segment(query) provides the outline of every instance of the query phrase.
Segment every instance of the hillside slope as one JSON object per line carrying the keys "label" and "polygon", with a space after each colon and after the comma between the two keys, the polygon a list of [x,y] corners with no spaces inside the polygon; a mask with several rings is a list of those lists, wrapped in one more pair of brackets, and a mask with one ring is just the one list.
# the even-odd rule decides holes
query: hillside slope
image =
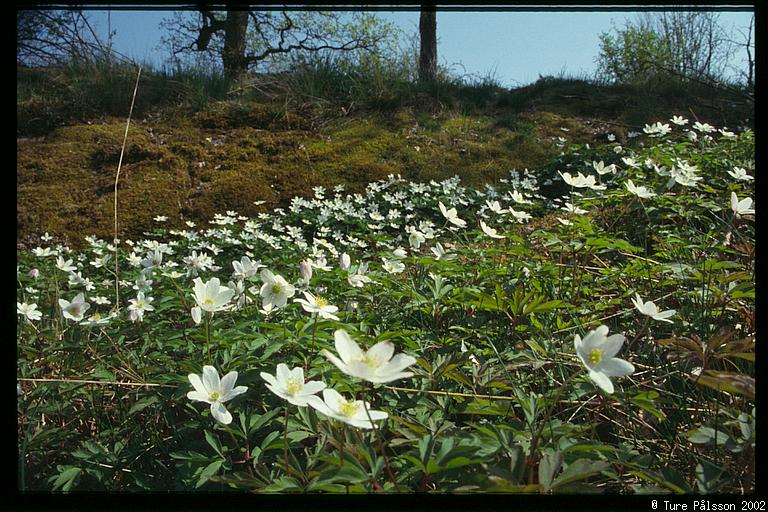
{"label": "hillside slope", "polygon": [[[660,118],[640,119],[664,110],[662,120],[676,113],[691,114],[692,108],[658,101],[655,105],[613,89],[611,95],[579,82],[550,83],[545,79],[497,98],[485,111],[447,106],[439,102],[411,102],[388,111],[332,109],[319,112],[291,109],[275,102],[248,100],[215,101],[198,111],[183,107],[161,108],[131,121],[118,187],[119,236],[126,238],[136,237],[156,226],[155,216],[168,216],[167,227],[183,228],[188,220],[202,226],[218,212],[233,210],[249,217],[287,204],[293,196],[312,196],[314,186],[329,189],[340,184],[350,193],[364,189],[365,184],[394,173],[418,182],[458,175],[468,184],[497,181],[514,169],[536,169],[559,152],[555,143],[560,136],[578,143],[604,141],[610,132],[622,141],[630,130],[641,131],[643,124]],[[29,248],[45,231],[71,246],[79,246],[87,234],[110,240],[113,236],[114,184],[126,122],[125,118],[108,117],[57,127],[43,136],[17,138],[17,245]],[[724,124],[722,104],[697,104],[698,118]]]}

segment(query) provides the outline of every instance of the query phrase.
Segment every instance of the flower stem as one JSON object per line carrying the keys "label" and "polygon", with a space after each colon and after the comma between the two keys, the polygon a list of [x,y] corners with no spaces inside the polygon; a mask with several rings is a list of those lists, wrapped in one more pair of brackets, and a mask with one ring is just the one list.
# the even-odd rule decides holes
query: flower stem
{"label": "flower stem", "polygon": [[210,353],[210,325],[212,314],[213,313],[207,312],[206,313],[206,340],[207,356],[209,363],[211,362]]}
{"label": "flower stem", "polygon": [[529,479],[529,483],[533,483],[535,452],[540,438],[546,424],[548,424],[554,406],[558,401],[565,387],[572,381],[574,377],[581,373],[580,371],[576,371],[569,376],[558,389],[554,398],[547,408],[544,419],[531,441],[531,445],[528,459],[530,470]]}
{"label": "flower stem", "polygon": [[288,431],[288,408],[286,405],[285,409],[284,420],[284,448],[283,452],[285,468],[286,472],[288,467],[289,462],[288,457],[288,437],[287,439]]}
{"label": "flower stem", "polygon": [[309,371],[311,359],[314,357],[315,351],[315,337],[316,329],[317,325],[318,313],[315,313],[313,319],[312,340],[312,344],[310,356],[305,363],[305,367],[304,369],[305,373]]}
{"label": "flower stem", "polygon": [[382,441],[381,436],[376,425],[371,418],[366,402],[366,396],[365,389],[364,387],[362,401],[364,409],[375,434],[377,440],[378,446],[384,460],[385,466],[389,479],[393,484],[396,492],[400,492],[398,485],[391,468],[389,462],[387,455],[384,449],[384,445]]}

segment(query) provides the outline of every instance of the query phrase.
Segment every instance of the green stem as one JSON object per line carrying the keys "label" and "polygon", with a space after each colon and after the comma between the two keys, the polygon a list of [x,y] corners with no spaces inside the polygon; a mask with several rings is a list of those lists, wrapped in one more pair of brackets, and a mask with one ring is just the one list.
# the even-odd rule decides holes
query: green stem
{"label": "green stem", "polygon": [[305,363],[305,375],[310,368],[310,364],[311,360],[314,356],[315,352],[315,336],[317,324],[318,313],[315,313],[313,319],[312,340],[312,344],[310,356]]}
{"label": "green stem", "polygon": [[580,371],[576,371],[569,376],[558,389],[554,398],[547,408],[545,415],[545,417],[537,431],[532,439],[529,454],[530,473],[529,478],[529,483],[533,483],[533,473],[535,452],[541,435],[550,418],[553,408],[560,398],[562,392],[566,387],[575,377],[581,373]]}
{"label": "green stem", "polygon": [[289,407],[285,406],[284,423],[284,447],[283,453],[286,473],[289,464],[288,453],[288,408]]}
{"label": "green stem", "polygon": [[393,484],[396,492],[400,492],[399,487],[390,466],[388,458],[384,448],[384,445],[380,434],[376,425],[372,420],[366,404],[366,397],[365,388],[364,386],[362,401],[364,409],[375,434],[377,440],[378,446],[384,460],[386,470],[390,480]]}
{"label": "green stem", "polygon": [[211,361],[210,354],[210,325],[212,314],[213,313],[207,312],[205,313],[206,323],[205,321],[206,327],[206,342],[207,358],[210,364]]}

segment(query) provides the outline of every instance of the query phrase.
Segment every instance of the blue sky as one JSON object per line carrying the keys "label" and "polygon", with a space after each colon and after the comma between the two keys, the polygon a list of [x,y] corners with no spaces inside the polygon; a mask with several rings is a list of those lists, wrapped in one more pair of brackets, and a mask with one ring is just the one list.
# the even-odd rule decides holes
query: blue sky
{"label": "blue sky", "polygon": [[[629,11],[600,12],[508,12],[438,11],[437,16],[438,58],[441,64],[450,66],[455,73],[481,76],[492,75],[505,86],[514,87],[533,83],[539,76],[557,75],[564,71],[567,75],[592,75],[595,70],[595,59],[599,52],[599,34],[624,25],[627,20],[635,20],[636,13]],[[159,26],[162,19],[171,13],[162,11],[135,11],[113,10],[110,14],[111,29],[118,31],[112,42],[115,49],[140,61],[148,61],[159,64],[167,55],[157,48],[163,31]],[[419,11],[379,12],[382,18],[392,22],[407,34],[418,32]],[[747,28],[751,16],[751,12],[720,12],[721,25]],[[98,33],[107,34],[108,18],[106,11],[90,11],[89,15]]]}

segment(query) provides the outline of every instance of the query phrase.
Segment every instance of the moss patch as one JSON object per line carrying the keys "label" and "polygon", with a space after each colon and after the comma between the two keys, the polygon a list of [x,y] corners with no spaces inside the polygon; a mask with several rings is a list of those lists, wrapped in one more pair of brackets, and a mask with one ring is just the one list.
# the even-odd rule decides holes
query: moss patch
{"label": "moss patch", "polygon": [[[469,184],[477,185],[504,177],[511,169],[536,168],[557,152],[551,140],[564,134],[559,127],[569,128],[568,139],[583,142],[595,137],[594,130],[578,120],[546,112],[472,114],[464,112],[424,112],[408,107],[386,113],[357,113],[323,120],[315,130],[312,115],[299,122],[301,111],[282,112],[272,104],[227,102],[213,103],[197,115],[182,109],[166,110],[131,124],[119,184],[119,221],[121,238],[135,238],[156,226],[154,216],[168,215],[167,227],[183,228],[185,219],[204,224],[216,214],[229,210],[252,216],[268,208],[287,205],[293,196],[312,197],[312,187],[343,184],[349,192],[361,191],[368,183],[396,173],[409,180],[426,181],[458,175]],[[87,234],[110,240],[113,229],[114,179],[125,129],[125,119],[109,118],[102,122],[62,127],[38,139],[21,139],[17,146],[17,242],[36,240],[36,234],[45,231],[64,237],[70,245],[79,246]],[[264,206],[254,206],[253,201],[267,201]]]}

